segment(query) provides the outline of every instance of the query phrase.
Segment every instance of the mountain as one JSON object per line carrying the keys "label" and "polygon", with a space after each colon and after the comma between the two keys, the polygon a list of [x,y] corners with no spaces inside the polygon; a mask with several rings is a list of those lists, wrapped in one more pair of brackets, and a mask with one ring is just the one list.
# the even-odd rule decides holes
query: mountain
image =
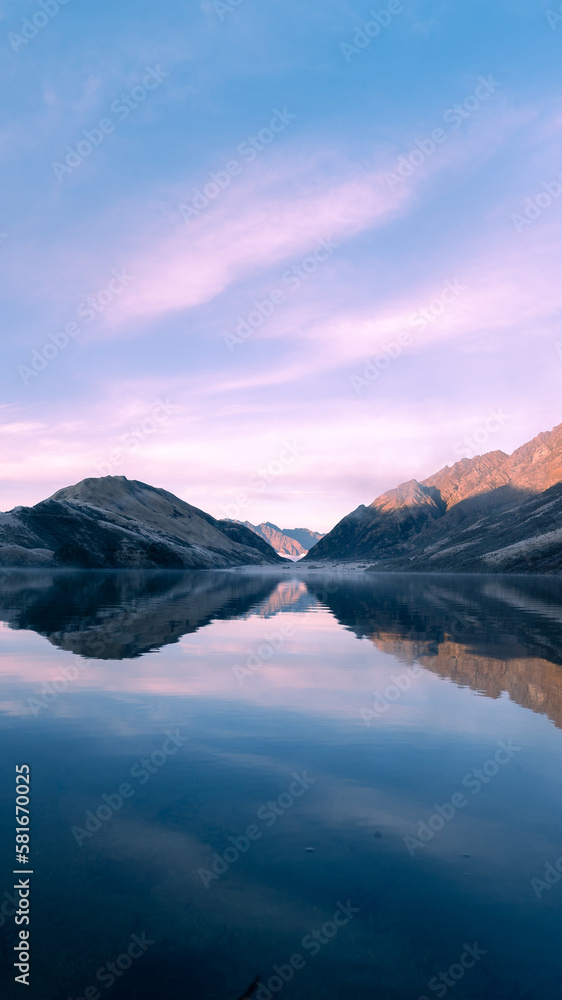
{"label": "mountain", "polygon": [[562,424],[550,432],[542,433],[510,455],[496,451],[446,467],[423,482],[410,481],[380,496],[368,507],[362,505],[339,522],[305,557],[307,561],[374,561],[372,569],[398,571],[532,572],[562,573]]}
{"label": "mountain", "polygon": [[282,561],[268,543],[244,526],[218,520],[166,491],[119,476],[86,479],[75,485],[63,489],[33,507],[19,507],[0,515],[0,566],[14,566],[102,568],[193,569],[222,568],[245,565],[278,564]]}
{"label": "mountain", "polygon": [[288,529],[282,529],[270,522],[263,522],[256,526],[247,521],[243,522],[235,521],[231,523],[241,524],[258,535],[270,544],[279,555],[294,559],[301,558],[325,535],[304,528]]}

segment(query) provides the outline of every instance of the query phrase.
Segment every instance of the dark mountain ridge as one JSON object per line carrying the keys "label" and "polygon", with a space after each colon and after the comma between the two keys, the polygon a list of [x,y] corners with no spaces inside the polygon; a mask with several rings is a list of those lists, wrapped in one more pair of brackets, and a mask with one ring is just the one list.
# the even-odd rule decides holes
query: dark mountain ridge
{"label": "dark mountain ridge", "polygon": [[216,519],[165,490],[119,476],[88,479],[58,491],[51,497],[31,507],[18,507],[0,516],[0,565],[87,568],[203,569],[280,563],[280,558],[268,543],[245,527]]}

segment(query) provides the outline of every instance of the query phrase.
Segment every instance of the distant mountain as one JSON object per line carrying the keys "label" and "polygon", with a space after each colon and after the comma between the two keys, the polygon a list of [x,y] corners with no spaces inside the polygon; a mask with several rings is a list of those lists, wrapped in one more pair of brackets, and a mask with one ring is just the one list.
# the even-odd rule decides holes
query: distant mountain
{"label": "distant mountain", "polygon": [[307,561],[373,561],[374,570],[406,571],[562,572],[562,424],[550,432],[541,434],[510,455],[497,451],[447,467],[422,482],[410,481],[380,496],[368,507],[362,505],[339,522],[306,557]]}
{"label": "distant mountain", "polygon": [[223,568],[245,565],[278,564],[282,561],[269,544],[244,526],[219,520],[165,491],[118,475],[89,479],[63,489],[33,507],[19,507],[0,515],[0,565],[95,568],[139,568],[196,569]]}
{"label": "distant mountain", "polygon": [[234,521],[231,523],[241,524],[258,535],[269,543],[279,555],[294,559],[301,558],[325,535],[304,528],[288,529],[282,529],[270,522],[263,522],[256,526],[247,521],[243,522]]}

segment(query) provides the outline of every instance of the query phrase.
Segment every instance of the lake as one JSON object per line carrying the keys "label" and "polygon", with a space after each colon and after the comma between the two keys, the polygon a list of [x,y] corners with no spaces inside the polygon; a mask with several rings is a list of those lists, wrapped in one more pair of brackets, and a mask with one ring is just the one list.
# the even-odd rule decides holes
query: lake
{"label": "lake", "polygon": [[293,568],[277,572],[135,573],[7,571],[0,580],[2,881],[0,914],[3,996],[15,996],[14,972],[15,766],[30,766],[31,996],[47,1000],[166,997],[200,1000],[351,998],[355,1000],[416,1000],[429,997],[551,1000],[562,993],[562,580],[543,578],[325,574]]}

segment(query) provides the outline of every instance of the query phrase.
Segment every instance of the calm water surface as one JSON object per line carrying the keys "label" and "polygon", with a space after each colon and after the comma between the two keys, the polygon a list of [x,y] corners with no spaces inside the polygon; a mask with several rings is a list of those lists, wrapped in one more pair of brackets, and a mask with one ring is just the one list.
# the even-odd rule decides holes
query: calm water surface
{"label": "calm water surface", "polygon": [[3,996],[22,995],[13,981],[14,927],[12,911],[15,764],[30,763],[32,775],[32,985],[24,995],[49,1000],[85,997],[239,1000],[257,979],[251,998],[397,1000],[431,997],[559,1000],[562,984],[562,882],[555,865],[562,856],[562,583],[545,579],[301,575],[293,575],[9,572],[0,583],[1,728],[0,937]]}

